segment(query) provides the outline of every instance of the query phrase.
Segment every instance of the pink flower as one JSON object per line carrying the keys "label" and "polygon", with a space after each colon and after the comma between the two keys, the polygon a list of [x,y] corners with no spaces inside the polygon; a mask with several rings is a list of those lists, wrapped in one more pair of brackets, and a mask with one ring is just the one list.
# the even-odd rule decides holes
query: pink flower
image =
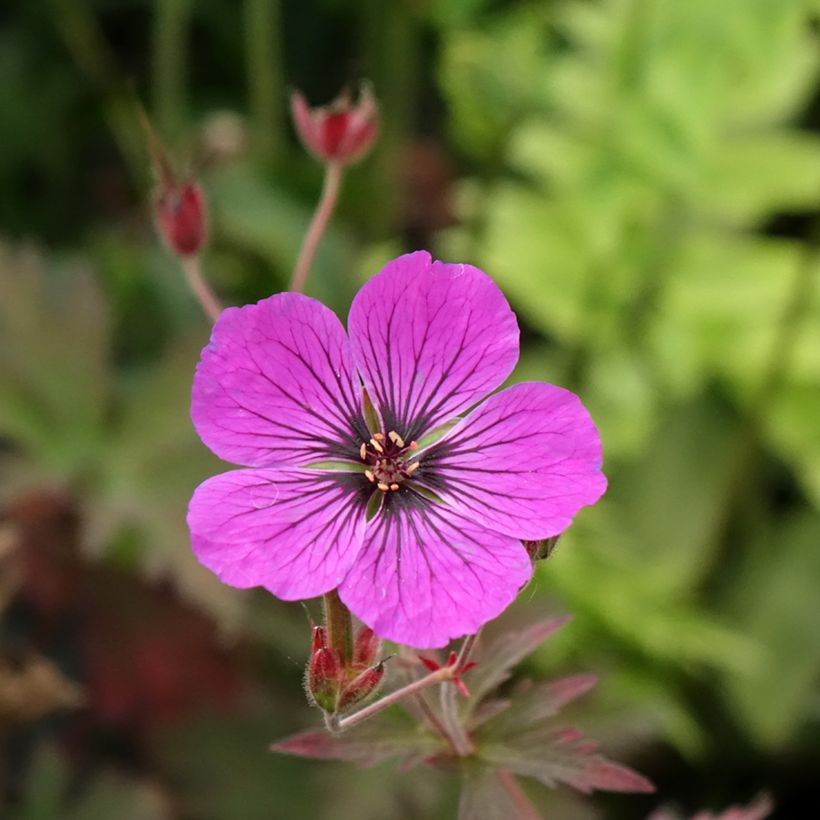
{"label": "pink flower", "polygon": [[[531,562],[522,540],[543,540],[564,530],[581,507],[595,503],[605,490],[599,434],[576,395],[542,382],[517,384],[476,404],[505,380],[518,360],[518,322],[500,290],[487,275],[470,265],[435,263],[425,251],[396,258],[360,290],[350,309],[347,335],[337,316],[317,301],[296,293],[280,293],[253,305],[223,311],[195,372],[192,417],[200,437],[219,457],[250,467],[210,478],[195,491],[187,516],[196,555],[226,583],[238,587],[262,586],[284,600],[306,599],[337,588],[344,603],[381,637],[420,648],[442,647],[452,638],[473,632],[504,610],[531,576]],[[363,408],[363,383],[379,418]]]}
{"label": "pink flower", "polygon": [[378,111],[374,98],[366,85],[360,94],[359,101],[354,105],[345,91],[334,102],[327,106],[311,108],[299,92],[292,94],[291,101],[292,116],[299,136],[306,148],[322,162],[337,162],[345,166],[357,161],[368,152],[378,132]]}

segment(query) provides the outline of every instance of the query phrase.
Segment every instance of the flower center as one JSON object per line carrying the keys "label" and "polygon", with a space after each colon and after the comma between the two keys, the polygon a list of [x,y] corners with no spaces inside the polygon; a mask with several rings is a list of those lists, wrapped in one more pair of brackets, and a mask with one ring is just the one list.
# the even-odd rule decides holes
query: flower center
{"label": "flower center", "polygon": [[414,440],[406,444],[399,434],[394,431],[385,434],[376,432],[369,441],[360,445],[360,458],[369,467],[365,471],[366,478],[383,492],[399,490],[401,484],[421,466],[419,461],[409,461],[418,445]]}

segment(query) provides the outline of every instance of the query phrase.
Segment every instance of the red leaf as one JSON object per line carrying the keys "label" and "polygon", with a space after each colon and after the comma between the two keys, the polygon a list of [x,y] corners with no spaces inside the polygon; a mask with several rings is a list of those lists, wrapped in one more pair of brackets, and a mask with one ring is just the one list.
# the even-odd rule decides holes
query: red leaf
{"label": "red leaf", "polygon": [[398,759],[406,765],[414,765],[443,751],[443,745],[438,738],[423,733],[413,724],[375,720],[337,735],[332,735],[325,731],[307,731],[286,738],[271,745],[270,750],[299,757],[350,762],[363,767],[370,767],[393,758]]}

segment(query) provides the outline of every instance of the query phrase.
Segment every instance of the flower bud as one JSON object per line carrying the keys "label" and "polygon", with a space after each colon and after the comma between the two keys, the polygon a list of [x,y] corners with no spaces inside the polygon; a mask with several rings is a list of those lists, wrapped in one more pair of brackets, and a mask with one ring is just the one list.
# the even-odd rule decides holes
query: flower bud
{"label": "flower bud", "polygon": [[291,109],[295,127],[304,146],[323,163],[335,162],[344,165],[358,161],[370,150],[378,131],[378,107],[367,85],[360,92],[358,103],[353,104],[348,93],[344,91],[337,99],[327,106],[311,108],[303,96],[295,91],[291,98]]}
{"label": "flower bud", "polygon": [[369,627],[363,627],[356,636],[353,649],[353,665],[369,666],[372,664],[381,646],[381,641]]}
{"label": "flower bud", "polygon": [[522,541],[530,556],[531,560],[536,561],[549,558],[556,547],[560,537],[560,534],[549,538],[537,541]]}
{"label": "flower bud", "polygon": [[335,649],[326,646],[326,633],[323,627],[313,627],[313,633],[311,654],[307,670],[306,681],[309,698],[317,705],[325,711],[333,713],[336,709],[343,678],[343,670],[341,661]]}
{"label": "flower bud", "polygon": [[366,669],[354,678],[343,690],[338,703],[339,709],[345,709],[363,700],[376,691],[384,676],[384,663],[382,662],[375,666]]}
{"label": "flower bud", "polygon": [[154,210],[156,222],[159,231],[171,251],[178,256],[194,255],[202,249],[206,240],[205,202],[203,192],[198,184],[191,182],[180,184],[165,180],[161,185],[154,202]]}

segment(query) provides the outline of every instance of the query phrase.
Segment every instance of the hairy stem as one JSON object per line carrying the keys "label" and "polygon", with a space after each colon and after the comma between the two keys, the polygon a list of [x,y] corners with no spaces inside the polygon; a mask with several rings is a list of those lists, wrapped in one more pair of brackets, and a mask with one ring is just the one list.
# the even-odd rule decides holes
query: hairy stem
{"label": "hairy stem", "polygon": [[346,730],[377,714],[390,706],[431,686],[451,680],[454,675],[454,667],[443,667],[385,696],[359,711],[337,721],[334,728],[338,731]]}
{"label": "hairy stem", "polygon": [[[447,732],[452,741],[457,755],[465,757],[473,753],[474,746],[467,733],[460,718],[457,699],[458,693],[455,686],[443,686],[440,693],[442,718]],[[466,637],[455,662],[452,667],[455,676],[461,673],[468,662],[477,642],[479,633]]]}
{"label": "hairy stem", "polygon": [[304,288],[319,242],[326,229],[338,199],[342,177],[342,166],[335,162],[328,162],[325,167],[325,173],[322,192],[308,230],[304,237],[293,273],[289,290],[296,292],[302,292]]}
{"label": "hairy stem", "polygon": [[199,255],[180,256],[180,264],[185,275],[188,286],[200,303],[205,313],[214,323],[222,312],[221,305],[207,283],[202,273]]}
{"label": "hairy stem", "polygon": [[352,657],[353,640],[352,633],[352,619],[349,611],[340,598],[336,589],[324,595],[325,624],[327,629],[328,645],[337,651],[343,664],[348,664]]}

